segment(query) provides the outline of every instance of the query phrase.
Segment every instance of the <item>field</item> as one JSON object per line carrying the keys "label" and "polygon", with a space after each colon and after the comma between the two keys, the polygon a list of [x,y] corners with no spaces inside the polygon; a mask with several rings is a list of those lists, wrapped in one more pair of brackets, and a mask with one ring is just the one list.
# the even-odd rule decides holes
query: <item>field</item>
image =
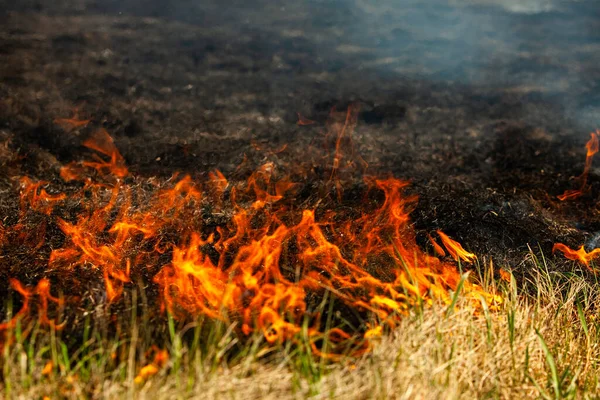
{"label": "field", "polygon": [[26,1],[16,3],[0,2],[0,398],[597,398],[600,355],[597,276],[600,176],[593,159],[599,149],[600,20],[592,3],[527,0],[443,2],[397,1],[265,2],[174,1],[170,2],[67,0],[49,3]]}

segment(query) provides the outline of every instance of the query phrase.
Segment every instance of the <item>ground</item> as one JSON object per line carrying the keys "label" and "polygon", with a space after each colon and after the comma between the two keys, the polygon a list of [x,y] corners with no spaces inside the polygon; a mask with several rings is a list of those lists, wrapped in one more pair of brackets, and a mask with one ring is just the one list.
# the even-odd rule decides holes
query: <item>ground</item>
{"label": "ground", "polygon": [[[592,2],[508,1],[421,2],[384,0],[375,5],[365,1],[248,2],[186,1],[169,2],[67,0],[49,3],[34,1],[2,4],[0,38],[0,138],[11,161],[0,165],[0,208],[5,226],[14,225],[19,211],[17,175],[52,180],[62,165],[80,160],[90,152],[81,145],[89,130],[66,130],[54,122],[58,118],[91,119],[90,127],[104,127],[113,137],[130,170],[137,175],[167,177],[179,171],[204,179],[214,168],[231,177],[253,145],[267,151],[289,146],[278,155],[283,166],[301,159],[323,137],[332,109],[343,112],[351,103],[361,107],[352,141],[368,165],[367,174],[390,175],[412,182],[409,191],[420,198],[411,216],[419,244],[428,249],[427,235],[440,228],[478,256],[486,266],[490,259],[512,272],[520,283],[529,273],[531,252],[551,258],[550,268],[562,272],[586,271],[583,267],[551,251],[557,241],[575,247],[592,242],[600,226],[596,203],[600,190],[597,168],[590,171],[590,191],[575,201],[560,202],[556,196],[576,187],[585,162],[585,145],[600,116],[600,14]],[[8,278],[15,277],[33,285],[43,274],[43,267],[25,271],[14,262],[30,256],[23,250],[5,248],[0,259],[0,294],[9,293]],[[299,115],[317,123],[298,125]]]}

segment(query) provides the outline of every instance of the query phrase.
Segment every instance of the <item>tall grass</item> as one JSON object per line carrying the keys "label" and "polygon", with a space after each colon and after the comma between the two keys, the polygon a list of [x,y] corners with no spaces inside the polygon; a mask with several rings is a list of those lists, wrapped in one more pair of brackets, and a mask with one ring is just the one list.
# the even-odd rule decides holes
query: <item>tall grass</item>
{"label": "tall grass", "polygon": [[[361,398],[535,398],[554,399],[597,398],[599,394],[600,324],[597,315],[600,304],[600,290],[595,282],[582,275],[552,272],[544,258],[532,254],[528,256],[529,277],[508,282],[493,280],[491,266],[477,268],[482,286],[499,291],[505,299],[499,310],[491,310],[485,305],[477,311],[472,302],[462,298],[458,289],[449,307],[438,304],[430,308],[418,307],[391,332],[378,339],[370,353],[358,358],[349,357],[338,362],[330,362],[312,355],[306,323],[295,342],[267,345],[259,333],[249,338],[237,333],[235,323],[201,319],[183,324],[168,316],[167,332],[158,338],[149,334],[147,310],[131,307],[125,331],[109,333],[89,317],[76,350],[71,348],[71,340],[58,331],[34,325],[28,333],[20,324],[11,332],[2,352],[2,398],[183,398]],[[136,380],[142,367],[152,362],[151,345],[168,349],[170,361],[154,376]],[[333,300],[325,300],[322,305],[330,314],[334,309]],[[322,350],[327,350],[327,341],[323,339]]]}

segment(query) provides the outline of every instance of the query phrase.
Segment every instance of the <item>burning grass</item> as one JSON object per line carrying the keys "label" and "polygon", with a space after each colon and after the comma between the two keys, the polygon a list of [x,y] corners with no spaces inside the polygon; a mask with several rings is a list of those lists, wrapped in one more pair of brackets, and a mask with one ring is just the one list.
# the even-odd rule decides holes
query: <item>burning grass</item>
{"label": "burning grass", "polygon": [[581,182],[581,188],[579,189],[566,190],[562,195],[557,196],[559,200],[563,201],[568,200],[573,200],[581,196],[589,189],[587,183],[589,172],[592,166],[592,162],[595,155],[598,152],[600,144],[599,140],[600,134],[600,129],[595,132],[590,133],[590,138],[586,145],[587,152],[586,157],[584,170],[581,176],[578,178]]}
{"label": "burning grass", "polygon": [[[61,231],[63,242],[49,250],[45,275],[49,275],[58,287],[52,295],[50,281],[45,276],[34,290],[25,289],[19,280],[13,280],[12,287],[23,296],[21,309],[0,328],[2,332],[36,318],[29,301],[37,295],[37,312],[44,324],[55,328],[59,323],[48,318],[49,313],[60,319],[61,310],[90,291],[88,281],[104,282],[103,304],[117,310],[125,292],[138,280],[156,291],[155,303],[180,320],[201,316],[220,321],[238,320],[237,329],[247,336],[259,331],[269,344],[294,340],[307,320],[312,352],[322,357],[336,359],[351,346],[356,357],[371,349],[370,339],[393,327],[415,306],[440,301],[448,305],[454,302],[450,293],[460,291],[476,305],[482,297],[491,309],[501,303],[501,297],[487,291],[460,273],[454,261],[430,256],[417,245],[409,216],[417,199],[402,193],[409,183],[390,177],[363,176],[360,202],[343,211],[345,186],[361,175],[367,163],[355,154],[351,136],[359,109],[351,105],[341,120],[332,118],[327,133],[333,146],[331,153],[324,151],[325,168],[319,174],[313,161],[290,166],[289,174],[278,173],[274,160],[264,162],[242,180],[231,182],[219,171],[212,171],[204,181],[177,175],[166,181],[140,179],[131,173],[110,135],[103,129],[96,130],[81,144],[92,151],[91,160],[73,162],[60,168],[60,177],[65,185],[62,191],[50,183],[21,176],[20,220],[4,230],[4,247],[20,244],[34,251],[45,245],[45,230]],[[333,327],[325,323],[327,316],[314,308],[325,296],[333,296],[346,310]],[[472,262],[477,258],[439,230],[443,245],[456,261]],[[301,200],[300,189],[311,182],[318,195]],[[33,214],[43,219],[35,224],[27,223]],[[320,342],[328,342],[328,352],[321,351]],[[62,290],[67,299],[54,297]],[[222,222],[213,222],[220,215]]]}
{"label": "burning grass", "polygon": [[[270,345],[260,333],[253,333],[249,338],[238,330],[235,322],[226,322],[201,317],[187,324],[180,323],[169,317],[169,331],[161,343],[171,354],[167,361],[163,352],[154,346],[156,339],[145,334],[153,327],[144,322],[151,309],[133,307],[125,319],[130,321],[128,330],[111,335],[100,325],[86,330],[84,345],[72,352],[66,352],[69,341],[61,331],[51,330],[48,336],[39,323],[26,337],[20,325],[10,332],[13,338],[3,351],[4,392],[7,398],[82,398],[119,398],[125,396],[140,398],[307,398],[372,398],[402,397],[408,398],[594,398],[599,390],[598,371],[600,326],[597,317],[600,295],[597,284],[579,276],[550,273],[544,259],[538,259],[532,252],[527,263],[529,269],[537,272],[518,289],[513,277],[508,282],[485,279],[487,288],[501,293],[505,301],[495,313],[486,308],[473,315],[473,303],[464,297],[458,297],[454,308],[438,303],[431,307],[416,307],[397,323],[397,329],[379,338],[371,352],[358,357],[347,357],[335,364],[315,355],[310,344],[313,339],[306,324],[296,336],[296,346],[288,342]],[[322,305],[323,310],[336,306],[331,298]]]}
{"label": "burning grass", "polygon": [[[379,393],[384,397],[399,390],[428,396],[441,393],[503,396],[520,388],[529,394],[562,396],[598,388],[592,379],[597,354],[587,323],[596,304],[596,291],[575,278],[560,284],[547,271],[536,278],[536,297],[517,293],[515,280],[507,271],[479,265],[478,257],[440,230],[428,239],[437,258],[419,246],[409,216],[418,199],[405,193],[409,183],[390,176],[366,175],[368,165],[356,152],[351,138],[359,109],[351,105],[345,113],[333,113],[324,133],[324,146],[308,153],[304,162],[292,164],[277,157],[286,147],[270,151],[254,145],[264,156],[257,167],[246,160],[230,178],[218,170],[196,177],[176,174],[169,179],[141,177],[131,171],[107,130],[95,130],[81,144],[91,152],[89,158],[64,165],[52,180],[42,181],[26,176],[15,177],[20,185],[19,217],[0,227],[0,243],[7,254],[16,247],[37,257],[36,279],[23,272],[9,281],[13,292],[1,323],[4,385],[7,393],[72,397],[136,395],[168,396],[206,394],[206,383],[214,396],[225,395],[228,389],[243,397],[254,389],[220,382],[234,375],[239,385],[270,378],[277,381],[265,389],[280,397],[283,393],[305,395]],[[575,306],[577,319],[585,327],[586,343],[575,327],[572,333],[574,350],[586,363],[583,368],[558,370],[556,359],[561,357],[547,342],[561,344],[553,332],[550,308],[557,315]],[[63,128],[80,129],[90,123],[75,118],[56,120]],[[587,173],[596,144],[588,144]],[[360,372],[356,388],[346,380]],[[566,292],[565,306],[552,303]],[[497,273],[502,279],[499,289],[492,277]],[[300,117],[300,126],[312,122]],[[483,355],[492,354],[492,365]]]}
{"label": "burning grass", "polygon": [[[594,155],[598,152],[600,144],[599,140],[600,136],[600,130],[590,133],[590,138],[586,145],[587,152],[585,162],[585,166],[582,175],[578,178],[581,182],[581,189],[573,190],[568,190],[558,197],[562,201],[569,200],[573,200],[583,195],[589,188],[587,183],[589,172],[591,168]],[[597,259],[600,254],[600,249],[595,245],[591,246],[581,245],[580,249],[574,250],[562,243],[555,243],[552,250],[554,252],[560,251],[566,258],[577,261],[586,266],[591,272],[595,273],[598,271],[590,264],[593,260]]]}

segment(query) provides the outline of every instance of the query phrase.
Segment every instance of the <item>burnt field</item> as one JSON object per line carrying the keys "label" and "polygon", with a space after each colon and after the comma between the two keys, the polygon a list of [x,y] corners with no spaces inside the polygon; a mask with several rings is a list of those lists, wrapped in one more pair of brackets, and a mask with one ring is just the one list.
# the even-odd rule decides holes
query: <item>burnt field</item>
{"label": "burnt field", "polygon": [[[131,312],[131,304],[141,300],[131,291],[143,290],[157,337],[167,336],[165,309],[181,321],[200,315],[221,320],[219,307],[232,298],[244,334],[262,329],[268,342],[288,339],[299,331],[297,320],[308,313],[317,332],[348,323],[330,338],[335,347],[356,332],[369,336],[375,328],[369,320],[373,313],[386,330],[401,322],[395,317],[422,300],[448,299],[437,290],[456,290],[460,276],[456,268],[478,274],[494,260],[489,274],[500,280],[503,271],[511,271],[519,284],[531,277],[531,254],[549,259],[551,271],[580,274],[594,281],[593,269],[553,251],[556,242],[591,252],[598,246],[600,179],[593,161],[583,181],[586,145],[600,118],[600,19],[593,3],[465,1],[453,5],[383,2],[375,6],[361,1],[253,2],[125,2],[70,0],[49,4],[33,1],[2,5],[0,15],[0,297],[15,299],[15,308],[0,306],[4,322],[30,300],[46,323],[66,322],[73,342],[79,344],[82,323],[90,311],[117,333],[123,328],[116,318]],[[394,297],[403,273],[393,272],[397,261],[415,257],[410,279],[423,263],[434,262],[415,293]],[[279,240],[272,275],[259,273],[271,260],[248,249],[254,242],[270,249],[266,236]],[[184,282],[175,267],[177,258],[208,266],[206,272]],[[248,272],[235,266],[256,256],[261,259],[250,269],[259,286],[244,277],[232,295],[227,282]],[[336,317],[316,311],[328,290],[339,300]],[[495,301],[496,292],[474,286],[464,289]],[[577,198],[559,200],[561,193],[582,188]],[[439,230],[458,242],[459,250],[446,243]],[[294,315],[274,317],[279,306]],[[389,295],[394,305],[376,300]],[[187,284],[199,294],[184,292]],[[204,281],[218,282],[208,289]]]}

